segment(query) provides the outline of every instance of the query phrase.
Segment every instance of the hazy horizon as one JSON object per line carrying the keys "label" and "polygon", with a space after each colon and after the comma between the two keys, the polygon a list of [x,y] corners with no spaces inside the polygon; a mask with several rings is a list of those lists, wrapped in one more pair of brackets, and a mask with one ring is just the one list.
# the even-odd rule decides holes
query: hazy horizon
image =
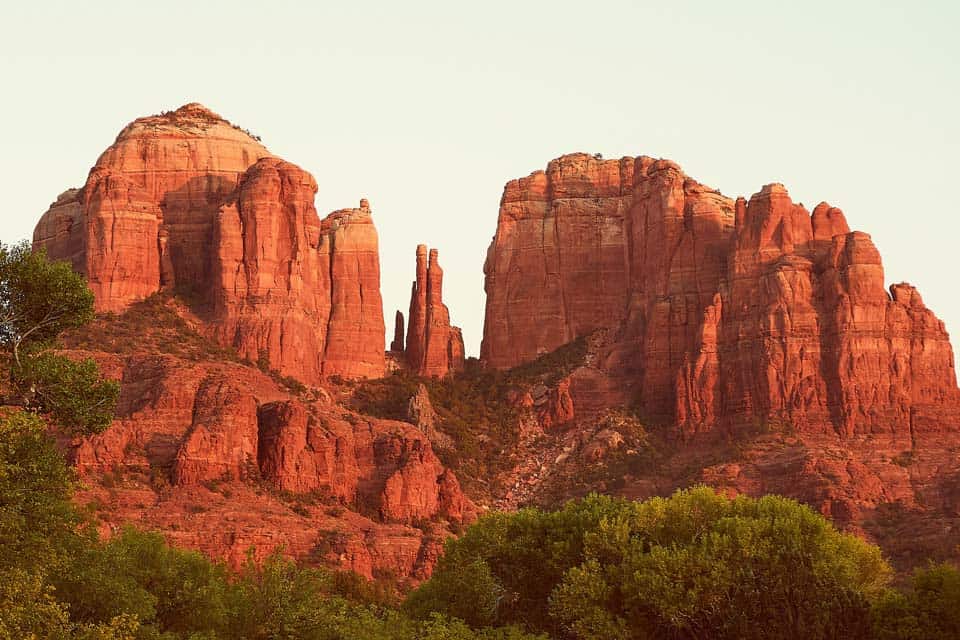
{"label": "hazy horizon", "polygon": [[319,215],[369,199],[380,238],[384,314],[389,344],[395,309],[407,310],[417,243],[439,249],[452,321],[463,329],[468,355],[478,355],[483,321],[483,261],[495,227],[503,183],[544,167],[553,157],[579,151],[615,157],[645,155],[675,159],[690,176],[731,196],[749,196],[766,183],[780,182],[809,209],[823,200],[843,209],[852,228],[871,234],[883,258],[887,284],[909,280],[954,336],[960,335],[960,305],[953,280],[954,237],[960,227],[948,188],[956,181],[960,135],[960,44],[955,36],[960,7],[942,1],[907,7],[877,3],[805,3],[800,7],[774,7],[769,3],[688,2],[640,6],[630,2],[486,4],[467,8],[450,3],[353,3],[335,8],[291,3],[210,2],[202,5],[168,1],[162,7],[38,2],[0,9],[0,62],[6,89],[0,112],[7,125],[0,168],[7,209],[0,228],[4,243],[29,237],[36,221],[60,192],[82,185],[93,162],[130,120],[197,101],[258,135],[272,152],[312,172],[320,186],[316,201]]}

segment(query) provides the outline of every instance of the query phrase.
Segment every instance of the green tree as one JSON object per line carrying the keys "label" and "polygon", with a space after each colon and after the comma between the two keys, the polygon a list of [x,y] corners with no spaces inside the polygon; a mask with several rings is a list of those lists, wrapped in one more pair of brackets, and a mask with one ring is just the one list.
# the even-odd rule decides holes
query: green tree
{"label": "green tree", "polygon": [[820,515],[793,501],[778,497],[727,499],[704,487],[631,506],[615,519],[603,523],[587,540],[585,564],[573,569],[552,597],[552,611],[576,638],[635,637],[638,629],[664,638],[869,638],[869,603],[880,595],[891,574],[878,549],[854,536],[841,534]]}
{"label": "green tree", "polygon": [[903,593],[891,591],[876,603],[872,613],[876,640],[945,640],[949,638],[960,638],[960,571],[947,564],[937,564],[916,571],[913,576],[910,589]]}
{"label": "green tree", "polygon": [[20,640],[26,638],[39,638],[62,639],[69,638],[69,621],[66,608],[54,598],[52,588],[46,584],[40,574],[32,573],[19,569],[0,570],[0,640]]}
{"label": "green tree", "polygon": [[446,614],[465,621],[474,627],[490,626],[496,623],[499,609],[505,595],[505,590],[493,575],[487,563],[478,558],[454,571],[443,571],[410,595],[405,603],[405,610],[416,618],[428,618],[435,610],[441,610]]}
{"label": "green tree", "polygon": [[79,519],[70,501],[72,489],[71,474],[54,443],[47,433],[43,421],[37,416],[20,411],[8,413],[0,418],[0,568],[19,568],[31,571],[58,566],[62,563],[66,548],[75,536]]}
{"label": "green tree", "polygon": [[39,347],[50,347],[58,335],[67,329],[81,326],[93,319],[93,294],[87,287],[82,277],[74,272],[67,262],[50,262],[43,251],[32,251],[27,241],[12,245],[0,245],[0,343],[12,354],[15,364],[19,365],[23,351]]}
{"label": "green tree", "polygon": [[27,242],[9,246],[0,244],[0,342],[10,370],[8,402],[37,412],[48,413],[61,428],[71,434],[84,434],[103,431],[110,423],[119,392],[119,383],[100,379],[95,362],[91,360],[76,362],[49,351],[64,330],[81,326],[93,318],[93,295],[82,278],[66,262],[50,262],[43,251],[32,251]]}
{"label": "green tree", "polygon": [[116,403],[119,393],[119,382],[102,379],[96,362],[92,359],[76,361],[51,352],[40,352],[21,359],[19,367],[14,367],[11,377],[12,385],[25,400],[26,406],[50,413],[50,419],[64,431],[73,434],[85,434],[102,432],[111,424]]}
{"label": "green tree", "polygon": [[[570,501],[559,511],[547,512],[530,508],[512,514],[494,513],[484,516],[459,539],[448,541],[432,578],[411,594],[404,605],[405,610],[420,618],[437,611],[461,618],[476,626],[495,624],[518,624],[534,630],[552,632],[558,628],[549,610],[549,596],[560,583],[568,570],[584,561],[584,537],[605,519],[616,514],[626,502],[605,496],[592,496],[586,500]],[[471,600],[475,601],[477,607],[471,612]]]}
{"label": "green tree", "polygon": [[[869,604],[882,595],[891,572],[876,547],[837,531],[821,516],[795,502],[778,497],[729,499],[703,487],[640,503],[600,496],[573,501],[554,514],[529,509],[513,515],[496,514],[482,519],[460,540],[451,541],[433,577],[408,599],[407,610],[422,617],[430,610],[451,615],[463,614],[461,595],[432,585],[458,585],[458,578],[487,589],[487,596],[503,590],[494,617],[498,624],[519,623],[530,629],[572,638],[866,638],[870,635]],[[477,562],[488,568],[491,580],[478,580]],[[467,617],[468,622],[488,622]]]}

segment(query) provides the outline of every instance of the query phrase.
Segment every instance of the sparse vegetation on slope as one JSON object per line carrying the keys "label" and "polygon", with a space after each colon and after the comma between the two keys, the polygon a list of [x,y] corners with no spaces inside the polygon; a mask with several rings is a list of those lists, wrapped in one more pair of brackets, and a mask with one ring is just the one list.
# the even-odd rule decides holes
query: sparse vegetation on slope
{"label": "sparse vegetation on slope", "polygon": [[424,384],[429,392],[431,402],[440,419],[438,429],[453,438],[454,447],[437,451],[444,463],[455,469],[464,483],[476,496],[490,493],[489,479],[494,478],[512,464],[506,452],[516,445],[522,410],[509,401],[508,394],[526,390],[536,384],[553,385],[583,363],[587,350],[588,337],[584,336],[533,361],[505,371],[484,369],[476,359],[468,359],[465,370],[442,378],[425,378],[414,376],[402,370],[384,378],[346,383],[350,388],[349,405],[356,411],[378,417],[408,421],[408,403],[420,384]]}
{"label": "sparse vegetation on slope", "polygon": [[94,322],[70,332],[63,339],[68,348],[123,354],[140,352],[170,354],[187,360],[240,361],[234,349],[220,347],[218,343],[203,336],[178,312],[176,298],[164,293],[157,293],[133,305],[121,314],[108,313],[102,314]]}

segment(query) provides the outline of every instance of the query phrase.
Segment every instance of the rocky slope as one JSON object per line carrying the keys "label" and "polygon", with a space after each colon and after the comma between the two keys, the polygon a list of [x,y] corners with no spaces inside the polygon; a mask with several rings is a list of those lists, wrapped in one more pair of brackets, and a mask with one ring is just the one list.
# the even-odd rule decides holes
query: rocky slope
{"label": "rocky slope", "polygon": [[34,246],[45,248],[52,258],[71,260],[78,271],[85,274],[95,295],[98,310],[118,312],[160,290],[183,292],[204,315],[210,334],[254,361],[263,360],[284,374],[313,384],[330,375],[350,377],[380,376],[384,370],[384,327],[380,298],[378,241],[368,204],[332,213],[321,222],[313,205],[316,181],[301,168],[272,156],[259,141],[201,105],[190,104],[170,113],[138,119],[126,127],[98,160],[82,188],[65,192],[42,217],[34,233]]}
{"label": "rocky slope", "polygon": [[258,370],[229,351],[216,351],[194,330],[201,325],[177,301],[154,296],[116,317],[106,317],[66,338],[71,355],[96,358],[105,374],[123,381],[115,423],[102,434],[68,444],[85,485],[80,498],[93,504],[106,528],[129,521],[164,531],[172,540],[239,564],[252,546],[259,559],[282,545],[287,553],[308,562],[320,562],[370,576],[391,574],[402,579],[427,576],[449,529],[473,520],[477,510],[461,490],[457,478],[439,462],[426,435],[411,424],[362,416],[335,404],[322,389],[307,390]]}
{"label": "rocky slope", "polygon": [[885,289],[881,260],[868,235],[850,231],[841,211],[823,203],[811,213],[791,201],[782,185],[768,185],[749,200],[732,200],[684,175],[675,163],[643,157],[604,161],[582,153],[554,159],[546,170],[506,184],[497,229],[485,263],[487,306],[481,359],[492,367],[510,367],[601,327],[613,331],[609,347],[573,387],[575,401],[578,387],[585,402],[601,405],[632,401],[648,420],[676,425],[685,436],[718,430],[729,433],[759,424],[787,423],[800,430],[845,435],[939,430],[958,427],[960,406],[951,346],[943,325],[908,284]]}

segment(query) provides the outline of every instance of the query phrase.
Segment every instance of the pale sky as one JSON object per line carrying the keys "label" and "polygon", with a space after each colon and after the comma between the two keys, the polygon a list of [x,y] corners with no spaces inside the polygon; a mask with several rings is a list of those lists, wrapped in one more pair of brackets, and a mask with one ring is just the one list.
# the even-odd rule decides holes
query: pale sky
{"label": "pale sky", "polygon": [[445,298],[455,324],[462,326],[469,356],[478,354],[483,322],[483,260],[495,226],[503,183],[544,167],[550,159],[572,151],[599,152],[608,158],[642,154],[673,159],[691,176],[732,196],[754,194],[764,183],[781,182],[809,209],[823,199],[844,210],[852,227],[870,233],[884,258],[887,282],[911,281],[955,336],[960,334],[960,298],[957,294],[958,198],[955,192],[960,165],[960,2],[735,2],[561,2],[242,2],[81,2],[3,1],[0,7],[0,191],[3,203],[0,238],[7,242],[30,236],[36,220],[61,191],[82,184],[91,165],[128,121],[197,101],[261,136],[270,151],[309,170],[320,184],[316,203],[321,216],[369,197],[380,237],[384,313],[390,332],[395,308],[407,309],[416,243],[438,248],[445,273]]}

